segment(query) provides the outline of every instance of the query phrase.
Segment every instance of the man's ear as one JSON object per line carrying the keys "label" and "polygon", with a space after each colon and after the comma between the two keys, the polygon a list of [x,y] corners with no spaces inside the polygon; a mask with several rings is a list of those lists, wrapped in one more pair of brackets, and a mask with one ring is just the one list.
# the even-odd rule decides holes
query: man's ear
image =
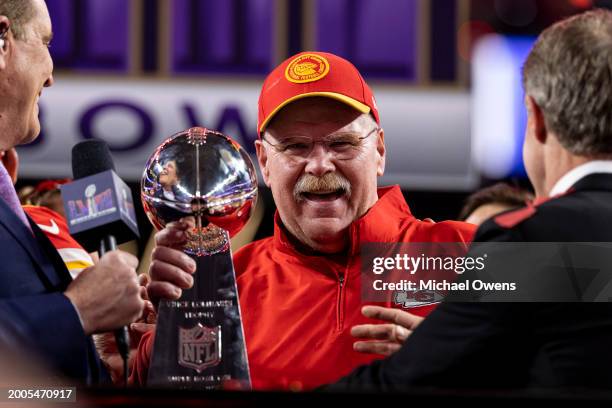
{"label": "man's ear", "polygon": [[6,69],[7,61],[8,50],[11,45],[13,38],[10,32],[10,20],[6,16],[0,15],[0,71]]}
{"label": "man's ear", "polygon": [[378,133],[377,142],[377,147],[376,145],[377,153],[378,157],[377,158],[378,163],[377,164],[377,175],[382,176],[385,170],[386,154],[386,150],[384,140],[384,130],[381,128]]}
{"label": "man's ear", "polygon": [[262,140],[258,138],[255,142],[256,153],[261,172],[262,176],[263,176],[264,182],[267,187],[270,187],[269,180],[269,176],[268,161],[267,152]]}
{"label": "man's ear", "polygon": [[525,100],[527,111],[528,118],[527,119],[527,130],[538,142],[542,144],[546,143],[547,137],[548,132],[545,119],[541,108],[531,96],[526,95]]}

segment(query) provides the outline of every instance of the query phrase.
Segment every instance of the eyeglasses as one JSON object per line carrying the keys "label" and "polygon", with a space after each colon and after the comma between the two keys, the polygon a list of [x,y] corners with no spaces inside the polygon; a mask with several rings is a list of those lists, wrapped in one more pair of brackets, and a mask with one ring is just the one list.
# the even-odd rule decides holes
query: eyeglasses
{"label": "eyeglasses", "polygon": [[349,160],[354,158],[361,152],[365,139],[374,133],[378,132],[380,128],[375,128],[366,135],[361,137],[354,134],[339,134],[329,136],[320,141],[315,142],[312,138],[304,136],[289,137],[277,143],[272,143],[262,136],[262,140],[272,146],[276,151],[284,156],[288,159],[295,162],[300,161],[308,157],[311,153],[315,144],[323,144],[327,150],[333,153],[335,158],[342,160]]}

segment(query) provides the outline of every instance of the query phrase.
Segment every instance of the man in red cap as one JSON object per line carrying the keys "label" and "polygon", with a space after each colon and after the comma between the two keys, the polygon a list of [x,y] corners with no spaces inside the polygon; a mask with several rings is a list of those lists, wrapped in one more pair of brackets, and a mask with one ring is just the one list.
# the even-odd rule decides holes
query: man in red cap
{"label": "man in red cap", "polygon": [[[362,309],[359,253],[361,244],[368,242],[470,242],[474,228],[470,225],[451,221],[438,223],[419,221],[411,213],[398,186],[377,188],[377,177],[383,174],[385,166],[384,134],[373,94],[358,71],[350,62],[329,53],[304,52],[290,58],[277,67],[265,80],[259,100],[257,155],[265,184],[271,189],[277,209],[273,236],[247,245],[235,254],[234,260],[253,388],[307,389],[335,380],[360,365],[396,350],[421,318],[416,315],[425,315],[432,306],[413,309],[414,315],[391,308],[390,301],[381,307],[371,306]],[[192,283],[193,266],[175,248],[183,242],[185,225],[176,222],[158,233],[151,271],[152,282],[148,288],[152,299],[177,299]],[[135,373],[137,378],[144,379],[152,341],[143,339]],[[372,318],[388,320],[387,324],[374,325]],[[353,336],[377,340],[356,342]]]}

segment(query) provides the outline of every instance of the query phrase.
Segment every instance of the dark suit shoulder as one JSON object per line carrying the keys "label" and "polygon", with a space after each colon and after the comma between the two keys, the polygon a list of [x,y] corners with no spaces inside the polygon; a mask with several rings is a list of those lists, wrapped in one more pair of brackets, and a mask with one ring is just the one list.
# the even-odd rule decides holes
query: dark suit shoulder
{"label": "dark suit shoulder", "polygon": [[[515,226],[510,228],[502,226],[495,221],[495,218],[490,218],[479,227],[476,233],[473,242],[513,242],[522,241],[522,237],[519,229]],[[505,212],[510,214],[511,211]]]}
{"label": "dark suit shoulder", "polygon": [[[612,191],[574,191],[567,194],[547,200],[538,204],[529,206],[516,210],[505,212],[494,217],[486,223],[487,227],[483,232],[503,234],[503,230],[515,238],[521,237],[529,241],[552,242],[579,241],[612,241]],[[475,240],[481,241],[484,239],[478,236]]]}

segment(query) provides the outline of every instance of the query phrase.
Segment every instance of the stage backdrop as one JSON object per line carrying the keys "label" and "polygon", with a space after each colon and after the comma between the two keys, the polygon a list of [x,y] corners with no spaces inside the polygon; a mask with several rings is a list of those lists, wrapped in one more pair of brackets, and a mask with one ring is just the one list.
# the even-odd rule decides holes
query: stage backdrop
{"label": "stage backdrop", "polygon": [[[140,179],[145,162],[157,145],[172,134],[196,125],[219,130],[236,139],[254,156],[253,143],[256,138],[257,99],[261,83],[253,80],[216,80],[184,79],[163,80],[147,79],[85,78],[59,76],[54,86],[44,90],[40,101],[43,132],[33,144],[18,148],[22,161],[21,176],[31,178],[65,177],[71,175],[70,158],[71,147],[81,140],[94,138],[106,140],[111,147],[119,174],[127,180],[135,181]],[[467,91],[455,90],[408,90],[404,87],[373,84],[381,115],[387,149],[387,168],[381,184],[397,183],[408,189],[469,190],[476,186],[478,176],[472,165],[470,134],[470,98]]]}

